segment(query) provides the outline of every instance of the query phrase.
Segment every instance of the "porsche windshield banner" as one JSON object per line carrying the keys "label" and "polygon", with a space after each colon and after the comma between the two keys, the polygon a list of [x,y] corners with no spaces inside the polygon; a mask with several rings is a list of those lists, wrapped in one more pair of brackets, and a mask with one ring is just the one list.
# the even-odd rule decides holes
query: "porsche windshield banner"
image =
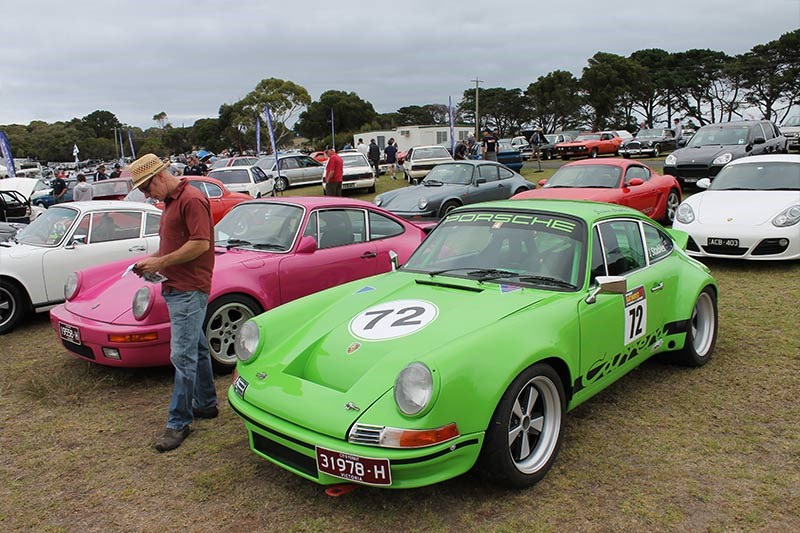
{"label": "porsche windshield banner", "polygon": [[444,219],[443,224],[454,223],[472,223],[478,225],[489,225],[496,230],[506,225],[517,226],[527,226],[533,229],[546,229],[569,234],[573,234],[579,226],[576,222],[564,218],[547,215],[514,213],[510,212],[500,213],[482,213],[469,212],[449,215]]}

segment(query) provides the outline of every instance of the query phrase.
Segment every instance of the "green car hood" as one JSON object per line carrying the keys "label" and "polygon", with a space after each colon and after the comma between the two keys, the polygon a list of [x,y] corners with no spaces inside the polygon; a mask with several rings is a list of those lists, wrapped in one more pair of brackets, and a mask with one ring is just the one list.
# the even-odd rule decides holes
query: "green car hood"
{"label": "green car hood", "polygon": [[[249,382],[245,397],[247,402],[276,416],[326,435],[344,439],[349,428],[370,406],[391,389],[398,374],[407,364],[419,360],[430,362],[433,354],[457,339],[491,325],[556,293],[440,276],[435,277],[399,272],[348,284],[350,291],[316,316],[305,326],[272,348],[267,348],[250,364],[238,365],[239,374]],[[399,301],[422,301],[436,308],[435,318],[416,332],[388,340],[367,340],[354,336],[350,322],[362,312],[380,304],[379,309]],[[296,318],[315,308],[325,299],[325,292],[298,301],[290,316]],[[270,328],[279,326],[267,313],[258,320],[267,340]],[[286,313],[278,317],[281,323],[286,323]]]}

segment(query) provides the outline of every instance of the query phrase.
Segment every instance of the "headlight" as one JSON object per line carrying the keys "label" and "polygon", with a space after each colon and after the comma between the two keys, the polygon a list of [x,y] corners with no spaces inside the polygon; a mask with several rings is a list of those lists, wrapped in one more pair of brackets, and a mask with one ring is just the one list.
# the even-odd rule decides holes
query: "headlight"
{"label": "headlight", "polygon": [[427,207],[428,203],[427,198],[421,196],[418,202],[418,207],[420,210],[424,210]]}
{"label": "headlight", "polygon": [[259,329],[256,323],[252,320],[248,320],[244,324],[236,336],[235,341],[235,351],[239,360],[246,362],[252,359],[258,349],[260,340],[259,333]]}
{"label": "headlight", "polygon": [[715,165],[724,165],[731,161],[732,157],[732,153],[726,153],[719,156],[713,160],[712,164]]}
{"label": "headlight", "polygon": [[380,206],[382,202],[382,198],[381,195],[377,195],[374,199],[374,203],[376,206]]}
{"label": "headlight", "polygon": [[665,165],[668,166],[675,166],[677,163],[677,158],[674,154],[670,154],[666,157],[665,161]]}
{"label": "headlight", "polygon": [[431,372],[425,364],[418,362],[414,362],[409,365],[400,372],[395,382],[394,389],[394,395],[396,403],[401,412],[407,415],[412,416],[418,414],[426,408],[431,399],[433,391],[433,378]]}
{"label": "headlight", "polygon": [[695,217],[693,210],[689,204],[685,203],[681,203],[678,208],[676,214],[676,218],[679,222],[684,224],[688,224],[694,221]]}
{"label": "headlight", "polygon": [[75,272],[71,272],[68,276],[65,282],[64,289],[64,295],[66,300],[70,300],[74,298],[77,294],[79,290],[80,286],[80,276]]}
{"label": "headlight", "polygon": [[772,224],[777,227],[786,227],[794,225],[800,222],[800,205],[795,205],[784,210],[773,219]]}
{"label": "headlight", "polygon": [[146,285],[139,288],[134,295],[133,299],[132,310],[133,315],[136,320],[140,320],[144,318],[149,311],[151,307],[152,298],[153,294],[149,286]]}

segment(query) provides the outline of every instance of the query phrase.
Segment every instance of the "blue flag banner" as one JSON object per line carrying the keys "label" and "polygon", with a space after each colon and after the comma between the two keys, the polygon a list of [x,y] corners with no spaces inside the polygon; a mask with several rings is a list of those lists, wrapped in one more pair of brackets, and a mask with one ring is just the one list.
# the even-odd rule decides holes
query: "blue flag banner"
{"label": "blue flag banner", "polygon": [[136,159],[136,155],[132,138],[131,130],[132,129],[128,128],[128,139],[130,144],[131,152],[133,159]]}
{"label": "blue flag banner", "polygon": [[272,119],[271,112],[268,104],[265,107],[265,113],[267,120],[268,130],[273,154],[274,154],[276,162],[277,174],[280,178],[280,165],[278,161],[278,157]]}
{"label": "blue flag banner", "polygon": [[455,154],[455,142],[456,144],[455,138],[454,121],[452,101],[452,97],[450,95],[449,100],[449,107],[448,105],[449,117],[450,134],[451,142],[451,154]]}
{"label": "blue flag banner", "polygon": [[332,137],[331,144],[332,149],[334,150],[336,149],[335,144],[335,135],[334,116],[334,112],[332,108],[331,109],[331,133]]}
{"label": "blue flag banner", "polygon": [[0,152],[2,152],[2,155],[9,177],[16,177],[13,157],[12,155],[10,143],[6,135],[3,131],[0,131]]}
{"label": "blue flag banner", "polygon": [[260,118],[258,115],[256,118],[256,157],[260,156],[261,150],[261,125]]}
{"label": "blue flag banner", "polygon": [[125,164],[124,144],[123,139],[122,128],[120,128],[119,131],[119,141],[121,154],[120,155],[120,164],[123,165]]}

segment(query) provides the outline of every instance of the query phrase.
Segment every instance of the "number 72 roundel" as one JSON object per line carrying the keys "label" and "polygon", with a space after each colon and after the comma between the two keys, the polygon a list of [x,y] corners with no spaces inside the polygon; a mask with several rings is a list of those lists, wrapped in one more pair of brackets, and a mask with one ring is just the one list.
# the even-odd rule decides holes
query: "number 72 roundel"
{"label": "number 72 roundel", "polygon": [[362,340],[373,341],[388,340],[418,332],[436,319],[438,315],[438,307],[430,302],[419,300],[396,300],[376,305],[361,312],[350,321],[349,328],[352,335]]}
{"label": "number 72 roundel", "polygon": [[647,327],[647,303],[645,290],[643,286],[638,287],[625,293],[625,339],[624,344],[627,345],[641,337],[645,334]]}

